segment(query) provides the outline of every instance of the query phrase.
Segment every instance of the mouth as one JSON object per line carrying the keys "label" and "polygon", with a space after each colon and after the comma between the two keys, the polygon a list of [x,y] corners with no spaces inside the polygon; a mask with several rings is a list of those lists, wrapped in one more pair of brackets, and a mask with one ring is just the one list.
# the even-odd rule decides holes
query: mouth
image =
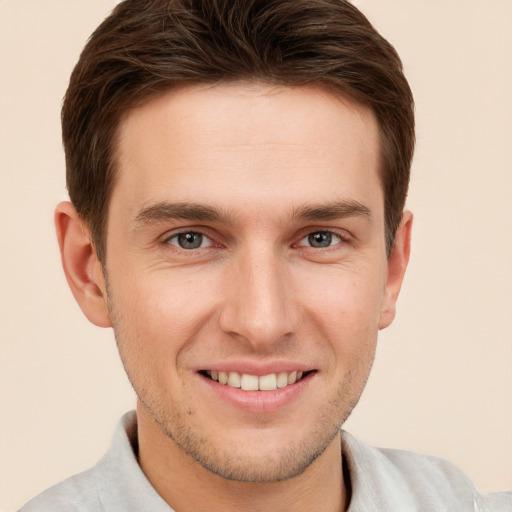
{"label": "mouth", "polygon": [[224,372],[226,371],[201,370],[199,373],[205,377],[220,384],[234,388],[238,388],[245,391],[273,391],[291,386],[303,379],[313,371],[303,372],[299,371],[272,373],[260,376],[232,371]]}

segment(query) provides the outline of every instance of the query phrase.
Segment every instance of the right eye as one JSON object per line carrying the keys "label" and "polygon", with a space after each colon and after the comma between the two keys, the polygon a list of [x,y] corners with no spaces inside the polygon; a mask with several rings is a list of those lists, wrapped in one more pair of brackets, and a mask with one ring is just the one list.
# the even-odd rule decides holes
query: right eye
{"label": "right eye", "polygon": [[212,245],[212,241],[208,237],[203,234],[198,232],[189,231],[185,232],[177,233],[168,238],[166,242],[172,245],[180,248],[186,250],[194,250],[209,247]]}

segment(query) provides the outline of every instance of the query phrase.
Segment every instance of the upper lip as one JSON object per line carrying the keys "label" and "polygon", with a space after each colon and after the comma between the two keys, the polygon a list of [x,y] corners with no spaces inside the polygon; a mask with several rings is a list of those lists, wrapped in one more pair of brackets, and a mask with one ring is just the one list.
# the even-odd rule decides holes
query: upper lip
{"label": "upper lip", "polygon": [[237,372],[241,374],[246,374],[260,376],[268,375],[268,374],[285,372],[290,373],[294,371],[299,371],[306,372],[316,369],[309,365],[304,363],[280,360],[266,362],[262,362],[233,360],[234,361],[225,361],[217,363],[209,363],[198,368],[197,371],[208,371]]}

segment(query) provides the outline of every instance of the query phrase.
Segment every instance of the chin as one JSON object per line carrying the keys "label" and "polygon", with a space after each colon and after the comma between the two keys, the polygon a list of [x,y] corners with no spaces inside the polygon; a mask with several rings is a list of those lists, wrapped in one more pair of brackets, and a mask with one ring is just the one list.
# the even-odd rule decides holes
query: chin
{"label": "chin", "polygon": [[311,446],[295,446],[281,447],[275,451],[260,450],[257,455],[248,454],[247,451],[230,450],[229,454],[208,453],[186,452],[191,456],[208,471],[224,479],[240,482],[263,483],[279,482],[293,478],[305,472],[311,465],[325,450],[332,440],[332,438],[315,449]]}
{"label": "chin", "polygon": [[200,433],[200,429],[190,425],[185,426],[175,415],[172,422],[159,423],[165,435],[173,441],[185,454],[193,459],[210,472],[224,479],[237,482],[268,483],[288,480],[305,472],[317,458],[323,454],[339,435],[340,427],[331,423],[329,429],[319,425],[301,434],[301,438],[292,439],[293,436],[297,437],[297,429],[293,433],[285,432],[278,435],[274,429],[256,431],[245,428],[243,432],[227,431],[222,438],[215,439],[212,432]]}

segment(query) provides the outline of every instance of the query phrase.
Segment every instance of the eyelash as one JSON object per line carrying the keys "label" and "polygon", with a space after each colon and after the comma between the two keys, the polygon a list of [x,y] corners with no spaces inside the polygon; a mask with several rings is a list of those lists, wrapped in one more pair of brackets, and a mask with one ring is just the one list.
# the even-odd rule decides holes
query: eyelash
{"label": "eyelash", "polygon": [[[327,229],[322,229],[318,230],[310,231],[301,237],[299,241],[293,244],[292,247],[305,247],[311,249],[320,249],[327,250],[337,246],[337,245],[350,243],[350,237],[345,233],[343,234],[338,231]],[[210,236],[198,230],[187,230],[174,233],[163,240],[164,244],[170,245],[178,250],[189,252],[195,252],[202,249],[207,249],[215,245],[215,243]],[[331,237],[328,242],[332,242],[332,237],[336,237],[339,241],[334,244],[330,244],[325,247],[315,247],[311,245],[303,244],[302,242],[315,235],[321,235],[319,234]],[[172,240],[178,240],[180,236],[190,235],[199,236],[201,237],[200,247],[187,248],[180,246],[178,242],[176,244],[172,243]],[[203,247],[204,239],[208,240],[209,244],[205,247]]]}
{"label": "eyelash", "polygon": [[[214,244],[213,240],[207,235],[199,231],[189,230],[187,231],[183,231],[173,234],[165,239],[164,242],[166,244],[171,245],[179,250],[183,250],[187,252],[196,251],[200,249],[208,248]],[[181,246],[177,244],[173,244],[172,241],[174,239],[178,240],[180,236],[185,236],[190,235],[198,236],[202,237],[200,246],[196,248],[186,248]],[[211,243],[206,247],[202,247],[205,238]]]}
{"label": "eyelash", "polygon": [[[350,242],[350,238],[347,234],[343,234],[338,231],[327,229],[319,229],[321,230],[310,231],[306,235],[302,237],[296,245],[300,247],[305,247],[313,249],[322,249],[326,250],[331,249],[341,244],[346,244]],[[330,237],[336,237],[339,241],[333,244],[326,247],[315,247],[311,245],[301,245],[303,241],[314,235],[320,235],[318,234],[327,235]]]}

